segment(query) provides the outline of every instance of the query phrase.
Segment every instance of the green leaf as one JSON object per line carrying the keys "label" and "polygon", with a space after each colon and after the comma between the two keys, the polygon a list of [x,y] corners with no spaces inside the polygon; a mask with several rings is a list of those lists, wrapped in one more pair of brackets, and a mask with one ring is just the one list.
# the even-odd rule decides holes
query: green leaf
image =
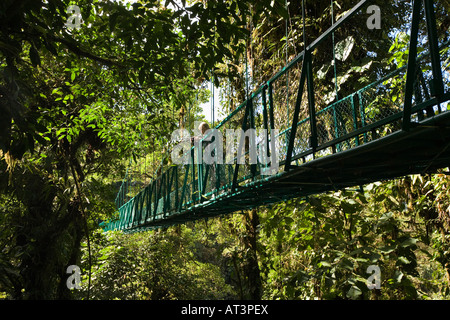
{"label": "green leaf", "polygon": [[325,79],[326,75],[330,69],[331,68],[331,64],[324,64],[317,72],[317,78],[321,80]]}
{"label": "green leaf", "polygon": [[285,6],[276,6],[276,13],[285,19],[289,19],[290,18],[289,15],[288,11],[286,10]]}
{"label": "green leaf", "polygon": [[116,25],[117,19],[119,16],[119,12],[115,12],[111,15],[110,15],[109,19],[109,23],[110,31],[114,31]]}
{"label": "green leaf", "polygon": [[412,262],[406,258],[407,257],[401,256],[398,258],[398,261],[402,263],[403,264],[409,264]]}
{"label": "green leaf", "polygon": [[398,283],[400,283],[403,277],[403,273],[402,272],[397,270],[398,271],[395,271],[393,279]]}
{"label": "green leaf", "polygon": [[41,64],[41,62],[40,57],[38,52],[34,46],[34,45],[30,47],[30,51],[29,53],[31,62],[33,66],[37,66]]}
{"label": "green leaf", "polygon": [[409,238],[405,240],[400,244],[400,246],[405,248],[408,247],[412,246],[416,246],[416,244],[418,240],[414,238]]}
{"label": "green leaf", "polygon": [[359,209],[359,205],[354,200],[353,202],[355,203],[350,203],[353,201],[342,201],[341,204],[341,206],[345,213],[351,213],[349,214],[356,213]]}
{"label": "green leaf", "polygon": [[343,61],[345,61],[349,56],[353,48],[355,43],[355,39],[351,36],[350,36],[345,39],[341,41],[338,42],[335,47],[336,59]]}
{"label": "green leaf", "polygon": [[396,247],[395,249],[395,246],[383,246],[385,247],[381,247],[379,250],[384,254],[388,254],[394,251],[395,251]]}
{"label": "green leaf", "polygon": [[332,266],[331,263],[330,263],[326,261],[322,261],[318,264],[321,265],[323,267],[330,267]]}
{"label": "green leaf", "polygon": [[141,68],[141,70],[139,72],[139,83],[142,84],[145,82],[146,76],[146,72],[145,68]]}
{"label": "green leaf", "polygon": [[63,94],[60,90],[59,92],[60,88],[55,88],[53,89],[51,94],[54,95],[52,94],[62,95]]}
{"label": "green leaf", "polygon": [[358,299],[358,298],[362,293],[362,291],[357,286],[353,285],[346,294],[347,298],[354,299]]}

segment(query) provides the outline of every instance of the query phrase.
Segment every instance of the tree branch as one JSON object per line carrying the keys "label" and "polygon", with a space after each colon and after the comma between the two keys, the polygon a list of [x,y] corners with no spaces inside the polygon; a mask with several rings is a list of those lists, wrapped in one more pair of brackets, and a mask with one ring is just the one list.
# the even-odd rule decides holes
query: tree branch
{"label": "tree branch", "polygon": [[118,62],[110,59],[109,59],[97,56],[83,49],[75,43],[63,38],[61,38],[51,35],[50,38],[54,41],[62,44],[66,46],[70,51],[79,56],[85,57],[111,67],[118,67],[123,68],[125,67]]}

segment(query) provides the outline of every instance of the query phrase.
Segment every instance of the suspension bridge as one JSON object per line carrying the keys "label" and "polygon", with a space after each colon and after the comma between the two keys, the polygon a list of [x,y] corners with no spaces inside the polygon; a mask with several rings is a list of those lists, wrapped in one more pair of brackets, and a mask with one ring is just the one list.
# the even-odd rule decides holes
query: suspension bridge
{"label": "suspension bridge", "polygon": [[[268,163],[239,164],[236,160],[232,163],[190,163],[179,165],[167,165],[159,176],[143,187],[135,195],[131,196],[126,177],[117,195],[116,202],[119,216],[103,224],[104,230],[122,230],[126,232],[135,232],[238,212],[291,199],[360,185],[410,174],[429,173],[450,166],[450,105],[450,79],[449,40],[439,40],[433,1],[413,1],[407,65],[379,75],[377,80],[331,103],[324,104],[319,92],[314,91],[314,82],[318,74],[313,74],[314,50],[329,47],[335,32],[367,8],[371,1],[363,0],[351,9],[319,37],[312,42],[298,55],[270,79],[261,85],[237,108],[215,127],[219,130],[236,129],[264,129],[270,142],[264,150],[272,161]],[[426,35],[426,50],[419,53],[418,47],[424,43],[419,36],[421,30]],[[276,159],[278,169],[270,175],[264,174]],[[261,141],[252,141],[260,148]],[[192,147],[192,155],[197,151]]]}

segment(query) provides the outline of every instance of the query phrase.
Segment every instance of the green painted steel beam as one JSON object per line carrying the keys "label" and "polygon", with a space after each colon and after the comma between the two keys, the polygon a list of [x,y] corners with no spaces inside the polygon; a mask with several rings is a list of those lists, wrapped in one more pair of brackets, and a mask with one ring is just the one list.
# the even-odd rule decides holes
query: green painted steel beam
{"label": "green painted steel beam", "polygon": [[411,125],[411,114],[412,100],[414,88],[414,84],[416,77],[416,66],[417,52],[418,36],[420,17],[420,13],[422,0],[414,0],[413,3],[412,21],[409,48],[407,68],[406,82],[405,89],[405,100],[403,112],[403,120],[402,129],[406,131],[410,129]]}
{"label": "green painted steel beam", "polygon": [[285,171],[289,171],[291,167],[291,162],[294,145],[299,118],[300,107],[302,102],[303,92],[305,81],[307,77],[307,69],[306,64],[309,63],[307,59],[303,60],[303,61],[299,83],[297,94],[296,102],[294,112],[292,126],[291,124],[290,138],[288,143],[287,154],[285,164]]}
{"label": "green painted steel beam", "polygon": [[442,97],[444,92],[444,88],[441,65],[440,60],[438,40],[436,24],[436,20],[434,10],[434,0],[424,0],[425,12],[427,27],[429,47],[431,57],[431,61],[433,78],[430,84],[431,90],[431,95],[437,97]]}

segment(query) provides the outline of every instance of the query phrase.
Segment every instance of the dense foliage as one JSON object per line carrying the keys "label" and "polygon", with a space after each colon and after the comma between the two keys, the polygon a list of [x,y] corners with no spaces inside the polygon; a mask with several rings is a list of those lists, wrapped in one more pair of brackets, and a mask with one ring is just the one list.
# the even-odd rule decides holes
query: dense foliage
{"label": "dense foliage", "polygon": [[[261,222],[258,226],[257,250],[262,282],[262,299],[449,299],[449,293],[449,209],[448,176],[441,174],[428,176],[417,175],[387,182],[370,184],[360,190],[348,190],[290,201],[259,210]],[[246,230],[244,226],[245,217],[237,215],[230,217],[198,222],[158,231],[150,231],[128,235],[120,233],[96,233],[92,242],[93,259],[91,293],[93,299],[249,299],[253,291],[249,273],[249,249],[245,244]],[[381,273],[381,289],[368,290],[367,283],[370,274],[366,269],[371,265],[379,266]],[[87,272],[83,272],[83,289],[75,293],[77,298],[84,298],[87,291]],[[88,269],[87,244],[83,245],[83,271]]]}
{"label": "dense foliage", "polygon": [[[448,253],[441,248],[448,243],[448,236],[441,232],[442,225],[448,222],[448,212],[440,219],[433,219],[428,214],[439,215],[439,201],[426,201],[427,205],[421,206],[427,195],[417,196],[425,190],[441,199],[448,197],[448,193],[444,184],[448,183],[447,177],[439,175],[429,177],[415,176],[389,182],[372,184],[359,191],[344,191],[297,202],[294,208],[286,210],[288,214],[280,217],[269,210],[263,234],[267,244],[268,257],[274,257],[269,265],[267,272],[269,285],[268,298],[321,298],[325,299],[348,298],[406,299],[419,298],[438,298],[449,297],[448,280]],[[370,291],[366,284],[370,274],[366,272],[369,265],[378,265],[381,270],[381,289]],[[441,183],[436,190],[423,189],[426,180],[429,186],[432,181]],[[283,228],[274,228],[279,224]],[[273,272],[280,269],[284,272]]]}
{"label": "dense foliage", "polygon": [[[450,298],[450,207],[449,178],[446,171],[431,175],[417,175],[363,186],[358,190],[344,190],[289,201],[221,218],[135,234],[103,233],[98,224],[115,214],[114,198],[130,160],[146,169],[136,172],[144,182],[152,177],[167,150],[167,135],[178,126],[188,126],[201,119],[199,104],[205,101],[204,79],[212,79],[221,86],[226,112],[233,110],[256,85],[266,80],[304,48],[300,5],[296,2],[274,1],[134,1],[5,0],[0,3],[0,252],[0,298],[15,299],[407,299]],[[387,29],[359,32],[346,27],[335,35],[339,66],[333,78],[332,56],[317,55],[314,62],[319,106],[366,85],[375,78],[405,63],[410,4],[399,0],[384,16]],[[332,13],[327,2],[307,1],[307,42],[319,35],[331,24]],[[69,291],[66,285],[68,265],[80,265],[82,272],[82,289]],[[438,1],[438,27],[442,40],[448,39],[448,1]],[[65,24],[70,15],[66,10],[71,3],[81,7],[82,23],[80,29],[68,29]],[[381,289],[369,290],[366,284],[371,264],[381,269]],[[334,1],[334,21],[351,7],[351,1]],[[357,16],[355,25],[364,25],[365,17]],[[275,114],[277,121],[283,121],[284,113]],[[371,63],[367,56],[377,56],[377,63]],[[292,72],[290,77],[298,80],[298,74]]]}

